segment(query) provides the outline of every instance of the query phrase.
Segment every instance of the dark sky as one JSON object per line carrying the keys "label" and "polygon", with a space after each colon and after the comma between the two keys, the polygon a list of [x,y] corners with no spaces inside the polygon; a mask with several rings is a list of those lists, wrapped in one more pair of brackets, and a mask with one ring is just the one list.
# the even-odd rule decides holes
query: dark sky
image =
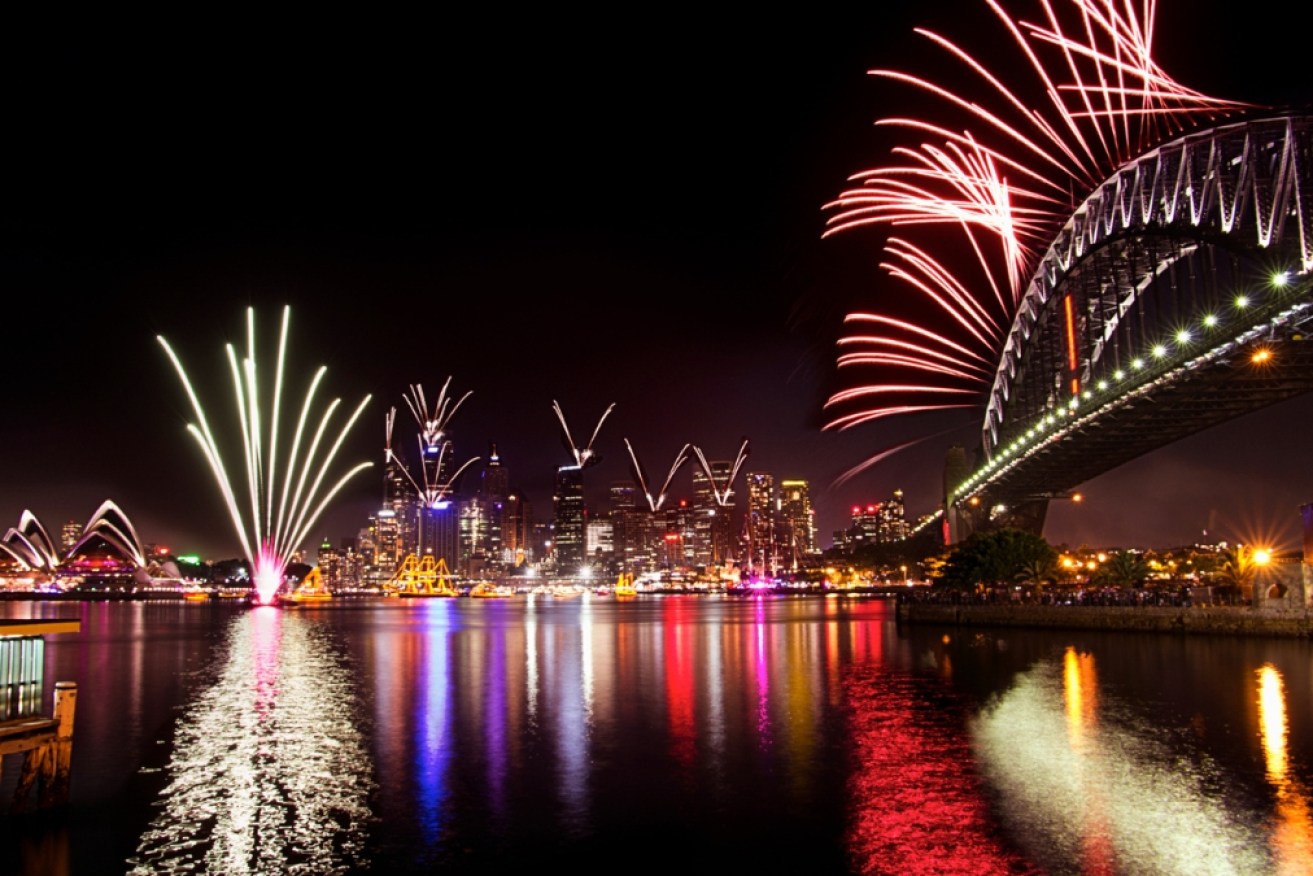
{"label": "dark sky", "polygon": [[[247,305],[270,340],[283,304],[292,305],[289,412],[315,366],[328,365],[325,388],[351,406],[370,393],[370,406],[341,453],[342,464],[375,460],[326,515],[313,538],[350,536],[380,500],[384,412],[398,406],[397,444],[410,447],[415,433],[401,398],[410,384],[474,392],[452,421],[457,461],[483,455],[495,440],[516,484],[548,518],[552,468],[567,460],[551,404],[559,400],[577,438],[586,436],[609,404],[616,404],[595,445],[604,459],[589,475],[595,488],[628,476],[625,437],[658,479],[686,441],[721,459],[750,440],[746,469],[811,480],[823,545],[851,507],[904,489],[912,515],[933,510],[946,445],[976,443],[976,414],[929,417],[837,434],[820,430],[843,313],[873,294],[877,240],[859,234],[822,241],[823,206],[852,173],[882,161],[887,147],[872,126],[895,98],[865,70],[926,63],[911,24],[931,23],[969,43],[983,3],[922,4],[869,4],[866,12],[810,7],[732,16],[671,7],[600,21],[593,12],[493,10],[417,20],[378,14],[286,22],[242,20],[122,22],[72,33],[61,21],[10,29],[4,47],[6,160],[0,203],[7,415],[0,436],[0,521],[12,526],[27,507],[50,526],[87,518],[106,497],[117,501],[146,540],[220,556],[237,552],[211,477],[183,428],[192,414],[154,336],[168,337],[195,378],[223,379],[223,343],[241,340]],[[1295,505],[1313,499],[1313,467],[1294,424],[1313,422],[1307,398],[1187,440],[1087,484],[1084,505],[1053,509],[1047,534],[1054,541],[1161,545],[1263,525],[1295,538]],[[1243,21],[1162,9],[1159,42],[1167,69],[1202,90],[1260,101],[1288,100],[1308,80],[1269,33],[1278,6],[1266,0]],[[917,436],[933,436],[839,488],[834,478],[869,454]],[[201,386],[212,419],[231,411],[226,381]],[[692,462],[677,477],[674,496],[687,495]]]}

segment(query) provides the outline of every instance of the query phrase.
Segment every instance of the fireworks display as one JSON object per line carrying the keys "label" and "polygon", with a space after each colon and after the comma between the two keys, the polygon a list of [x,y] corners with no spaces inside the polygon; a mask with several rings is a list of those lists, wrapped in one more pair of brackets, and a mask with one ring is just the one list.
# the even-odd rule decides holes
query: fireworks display
{"label": "fireworks display", "polygon": [[[896,416],[954,409],[982,409],[1025,286],[1047,247],[1079,201],[1126,162],[1169,137],[1248,108],[1246,104],[1209,97],[1175,82],[1152,58],[1155,2],[1088,0],[1036,3],[1037,22],[1016,19],[996,0],[985,0],[1020,64],[1008,69],[1015,82],[993,71],[954,41],[924,28],[914,31],[938,57],[941,74],[962,73],[952,88],[909,73],[877,68],[870,73],[921,92],[921,105],[943,113],[934,120],[892,116],[877,121],[908,141],[892,149],[889,163],[850,176],[851,186],[830,203],[825,236],[874,226],[886,233],[880,266],[890,280],[876,291],[876,306],[847,315],[837,363],[846,385],[825,401],[826,428],[839,430]],[[868,464],[910,445],[901,444],[875,455]]]}
{"label": "fireworks display", "polygon": [[588,443],[582,449],[577,445],[572,436],[559,403],[554,400],[552,406],[561,426],[563,439],[567,449],[571,454],[577,466],[582,469],[598,463],[600,459],[593,447],[601,427],[615,407],[614,403],[607,407],[599,419],[591,435]]}
{"label": "fireworks display", "polygon": [[452,471],[448,471],[448,457],[453,443],[446,436],[446,429],[454,413],[473,392],[467,392],[455,402],[447,395],[452,377],[448,377],[431,410],[427,405],[422,385],[412,384],[405,400],[419,428],[417,439],[420,461],[418,478],[392,450],[396,408],[391,408],[386,416],[385,462],[394,463],[416,492],[426,508],[436,509],[454,492],[455,484],[463,472],[481,457],[473,457]]}
{"label": "fireworks display", "polygon": [[345,438],[369,401],[368,394],[348,417],[326,449],[323,443],[342,399],[333,399],[324,409],[303,452],[303,445],[319,386],[327,369],[321,365],[310,381],[291,440],[285,451],[280,445],[281,407],[291,308],[284,308],[272,381],[272,397],[269,409],[261,411],[262,389],[267,389],[257,368],[254,311],[247,308],[248,354],[240,361],[231,343],[225,347],[233,384],[245,473],[244,498],[242,484],[234,485],[203,408],[178,356],[162,336],[156,336],[181,380],[198,422],[186,426],[200,447],[218,485],[245,556],[251,565],[257,601],[270,604],[282,584],[291,557],[334,497],[354,475],[373,464],[360,462],[325,489],[325,480]]}
{"label": "fireworks display", "polygon": [[698,460],[700,466],[710,482],[715,504],[719,507],[725,507],[729,505],[733,494],[732,486],[740,470],[748,455],[749,441],[745,438],[742,442],[735,459],[726,477],[719,481],[716,477],[711,466],[701,448],[694,447],[693,451]]}
{"label": "fireworks display", "polygon": [[656,496],[652,494],[646,473],[627,437],[624,441],[630,457],[632,472],[647,502],[650,511],[655,513],[661,509],[667,497],[667,492],[672,481],[679,469],[687,460],[690,445],[686,443],[678,453],[669,471]]}

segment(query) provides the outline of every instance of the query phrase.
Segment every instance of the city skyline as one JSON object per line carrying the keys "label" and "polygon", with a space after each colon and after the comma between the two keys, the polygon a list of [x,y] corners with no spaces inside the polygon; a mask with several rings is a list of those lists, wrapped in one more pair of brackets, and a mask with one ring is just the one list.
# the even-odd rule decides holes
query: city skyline
{"label": "city skyline", "polygon": [[[862,237],[821,242],[822,205],[883,148],[872,125],[889,97],[865,72],[908,58],[912,25],[961,28],[952,14],[877,10],[760,24],[754,40],[735,21],[657,22],[645,40],[594,46],[553,27],[507,35],[475,20],[468,54],[415,39],[340,56],[326,48],[252,43],[237,72],[216,44],[107,46],[74,40],[52,52],[63,64],[19,103],[21,167],[4,205],[3,280],[13,302],[4,359],[15,413],[0,446],[0,512],[12,522],[27,508],[51,526],[83,519],[107,497],[117,502],[146,539],[238,554],[203,463],[184,433],[185,405],[152,338],[167,335],[197,371],[222,368],[221,343],[238,335],[247,304],[271,321],[285,302],[297,312],[291,345],[298,372],[327,364],[326,388],[345,399],[373,394],[343,458],[374,460],[301,547],[350,534],[383,497],[384,413],[415,383],[473,392],[451,425],[462,462],[496,442],[515,480],[545,519],[555,467],[566,461],[551,403],[582,421],[617,406],[597,438],[602,461],[587,474],[591,493],[627,476],[626,438],[649,460],[669,459],[687,442],[728,460],[746,436],[752,449],[744,469],[810,481],[822,545],[847,522],[849,509],[903,489],[912,519],[935,508],[947,444],[975,445],[978,416],[932,416],[900,428],[821,432],[821,406],[831,386],[840,315],[875,284],[876,246]],[[1155,545],[1274,529],[1293,547],[1298,503],[1313,500],[1313,473],[1300,464],[1298,425],[1313,420],[1306,397],[1208,431],[1088,483],[1085,503],[1053,507],[1045,533],[1056,541]],[[1304,83],[1254,20],[1222,27],[1198,7],[1159,10],[1162,65],[1190,86],[1240,100],[1288,100]],[[917,437],[926,439],[840,487],[834,479],[869,454]],[[7,62],[20,66],[50,48],[39,39]],[[1242,41],[1218,65],[1224,37]],[[100,149],[86,149],[85,131],[100,132]],[[675,481],[690,492],[691,465]]]}

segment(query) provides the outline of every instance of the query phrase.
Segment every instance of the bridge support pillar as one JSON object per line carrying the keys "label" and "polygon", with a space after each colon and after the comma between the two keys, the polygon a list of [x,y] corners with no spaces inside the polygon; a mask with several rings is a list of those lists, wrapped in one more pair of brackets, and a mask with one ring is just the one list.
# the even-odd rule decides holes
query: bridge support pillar
{"label": "bridge support pillar", "polygon": [[1292,594],[1292,603],[1295,607],[1313,611],[1313,503],[1308,503],[1300,506],[1303,533],[1302,546],[1302,553],[1298,583],[1300,590],[1297,594]]}

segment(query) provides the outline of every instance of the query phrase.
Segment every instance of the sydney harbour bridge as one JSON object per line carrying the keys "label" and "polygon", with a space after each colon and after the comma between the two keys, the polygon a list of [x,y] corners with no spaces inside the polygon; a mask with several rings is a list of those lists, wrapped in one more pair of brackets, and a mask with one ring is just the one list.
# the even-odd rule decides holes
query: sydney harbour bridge
{"label": "sydney harbour bridge", "polygon": [[1072,211],[1031,275],[1006,338],[988,396],[976,466],[946,495],[946,516],[965,531],[1009,525],[1040,532],[1049,501],[1127,461],[1206,428],[1313,389],[1313,115],[1283,112],[1217,126],[1164,143],[1123,165]]}

